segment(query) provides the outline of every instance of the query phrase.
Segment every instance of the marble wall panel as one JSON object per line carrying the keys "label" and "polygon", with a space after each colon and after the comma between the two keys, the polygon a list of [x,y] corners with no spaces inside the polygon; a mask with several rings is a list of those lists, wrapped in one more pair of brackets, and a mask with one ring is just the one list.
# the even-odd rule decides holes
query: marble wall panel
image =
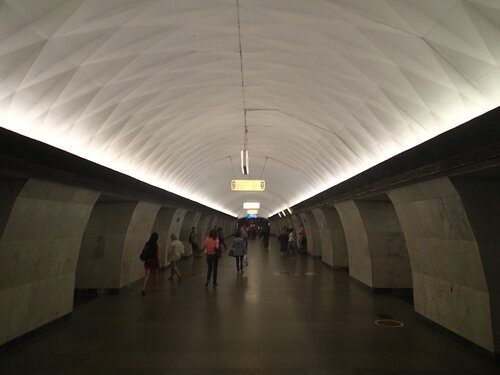
{"label": "marble wall panel", "polygon": [[494,347],[491,304],[479,246],[469,221],[468,213],[457,190],[448,178],[444,177],[396,189],[390,191],[389,195],[394,205],[405,235],[413,272],[414,302],[415,309],[418,313],[487,349],[493,351]]}
{"label": "marble wall panel", "polygon": [[[320,234],[319,226],[316,220],[315,215],[311,212],[305,212],[302,217],[303,217],[303,221],[304,227],[306,231],[307,243],[307,251],[309,255],[321,257],[322,252],[322,240]],[[300,227],[300,223],[296,233],[298,241],[300,239],[298,234]]]}
{"label": "marble wall panel", "polygon": [[499,249],[500,245],[499,229],[500,225],[500,190],[499,167],[489,170],[481,171],[475,174],[453,177],[451,181],[461,198],[478,245],[482,265],[490,298],[490,302],[494,342],[494,351],[500,354],[500,253]]}
{"label": "marble wall panel", "polygon": [[121,259],[125,241],[125,237],[133,214],[138,204],[136,201],[118,202],[102,201],[98,201],[94,207],[83,237],[76,273],[76,289],[113,289],[120,288],[121,276]]}
{"label": "marble wall panel", "polygon": [[185,250],[185,256],[191,256],[192,252],[191,247],[188,240],[189,240],[189,233],[191,232],[191,228],[196,225],[194,223],[195,216],[195,212],[189,211],[188,211],[185,216],[179,235],[179,240],[183,243]]}
{"label": "marble wall panel", "polygon": [[2,317],[2,328],[0,336],[0,345],[71,312],[73,305],[73,293],[75,282],[75,269],[83,233],[94,205],[99,193],[31,178],[25,183],[17,196],[6,221],[0,241],[0,264],[2,268],[0,274],[0,293],[4,298],[0,298],[0,317]]}
{"label": "marble wall panel", "polygon": [[197,230],[197,240],[200,247],[200,249],[203,245],[203,242],[206,237],[208,233],[209,223],[211,219],[211,215],[204,214],[200,220]]}
{"label": "marble wall panel", "polygon": [[125,286],[143,277],[144,275],[144,267],[143,262],[139,260],[139,255],[144,245],[148,240],[152,232],[152,229],[156,219],[157,214],[161,207],[159,204],[152,203],[141,201],[137,205],[133,213],[125,235],[125,239],[121,259],[120,283],[120,287]]}
{"label": "marble wall panel", "polygon": [[344,229],[341,221],[337,211],[334,207],[328,207],[326,208],[322,208],[322,212],[324,213],[331,236],[332,240],[332,266],[345,268],[349,266],[348,259],[348,251]]}
{"label": "marble wall panel", "polygon": [[165,245],[166,247],[166,252],[169,249],[171,241],[170,235],[175,234],[179,238],[180,234],[184,221],[185,216],[189,212],[185,209],[177,208],[175,211],[169,227]]}
{"label": "marble wall panel", "polygon": [[158,233],[159,237],[158,242],[160,247],[160,251],[162,266],[166,265],[165,261],[167,248],[166,247],[167,239],[169,235],[168,231],[174,216],[176,209],[172,208],[162,207],[158,212],[155,222],[153,226],[152,231]]}
{"label": "marble wall panel", "polygon": [[372,266],[368,238],[361,215],[354,201],[347,201],[334,204],[338,213],[344,229],[348,251],[349,271],[350,276],[373,288]]}
{"label": "marble wall panel", "polygon": [[312,210],[312,214],[313,214],[318,227],[318,231],[320,239],[318,241],[321,245],[321,258],[323,262],[333,267],[333,241],[326,217],[322,209],[318,208]]}

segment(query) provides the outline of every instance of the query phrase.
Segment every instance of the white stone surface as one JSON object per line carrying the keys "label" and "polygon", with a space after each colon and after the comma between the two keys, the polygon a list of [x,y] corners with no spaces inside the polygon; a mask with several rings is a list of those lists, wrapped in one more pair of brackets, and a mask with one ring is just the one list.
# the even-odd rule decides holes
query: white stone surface
{"label": "white stone surface", "polygon": [[405,239],[395,211],[392,203],[388,200],[379,200],[375,201],[357,201],[356,203],[362,217],[365,230],[366,230],[372,262],[373,286],[379,288],[411,288],[412,284],[411,271]]}
{"label": "white stone surface", "polygon": [[[242,216],[242,195],[228,197],[228,184],[238,171],[244,124],[248,124],[251,178],[267,179],[266,191],[244,196],[261,200],[264,216],[292,205],[489,110],[500,105],[499,1],[495,0],[221,0],[72,0],[3,0],[0,16],[0,94],[0,123],[7,128],[45,142],[157,186]],[[245,105],[242,101],[241,80],[245,80]],[[242,77],[239,48],[241,39],[243,65]]]}
{"label": "white stone surface", "polygon": [[331,233],[333,237],[333,243],[332,248],[333,252],[332,256],[333,260],[333,267],[349,267],[348,256],[348,250],[346,241],[345,232],[341,221],[337,211],[334,207],[328,207],[322,209],[328,222]]}
{"label": "white stone surface", "polygon": [[192,227],[195,226],[195,221],[196,213],[191,211],[188,211],[185,216],[179,235],[179,240],[183,243],[185,251],[185,256],[193,255],[192,254],[191,247],[188,241],[190,232]]}
{"label": "white stone surface", "polygon": [[120,287],[125,286],[139,279],[144,276],[144,267],[143,262],[139,260],[139,255],[144,245],[150,237],[157,214],[161,206],[158,204],[140,201],[134,211],[127,229],[121,259]]}
{"label": "white stone surface", "polygon": [[121,259],[125,241],[125,236],[138,202],[134,201],[111,202],[107,201],[98,201],[94,207],[84,234],[76,273],[76,289],[115,288],[120,288]]}
{"label": "white stone surface", "polygon": [[155,222],[153,226],[152,231],[158,233],[159,237],[158,241],[159,243],[162,266],[166,266],[165,258],[166,260],[167,249],[166,245],[170,235],[168,232],[176,210],[175,208],[163,207],[158,211]]}
{"label": "white stone surface", "polygon": [[[319,226],[313,213],[309,212],[304,212],[301,216],[303,220],[304,227],[306,231],[307,241],[307,251],[310,255],[315,256],[321,256],[322,252],[322,239],[320,233]],[[300,228],[300,223],[299,226],[296,230],[296,235],[299,242],[300,238],[298,233]]]}
{"label": "white stone surface", "polygon": [[75,270],[82,237],[94,204],[99,193],[30,178],[19,193],[12,208],[0,240],[0,316],[1,320],[0,345],[71,312],[73,307],[73,294],[75,282]]}
{"label": "white stone surface", "polygon": [[315,218],[315,220],[318,226],[318,230],[320,239],[319,240],[321,248],[321,257],[323,262],[333,267],[333,241],[330,230],[328,226],[327,221],[322,209],[318,208],[311,211]]}
{"label": "white stone surface", "polygon": [[322,234],[322,254],[324,262],[334,267],[340,267],[344,268],[349,266],[348,261],[348,253],[344,230],[337,211],[334,207],[328,207],[324,208],[313,210],[319,227]]}
{"label": "white stone surface", "polygon": [[349,251],[349,271],[352,276],[365,283],[369,281],[369,286],[376,288],[411,288],[412,284],[410,265],[404,237],[397,217],[391,202],[387,200],[378,200],[376,201],[357,201],[343,202],[336,205],[344,228]]}
{"label": "white stone surface", "polygon": [[209,225],[211,221],[211,215],[204,214],[201,220],[197,229],[197,237],[198,243],[201,247],[204,240],[208,233],[209,227]]}
{"label": "white stone surface", "polygon": [[335,204],[335,205],[343,226],[348,250],[349,270],[349,275],[358,280],[373,288],[372,261],[369,246],[368,236],[364,227],[363,221],[359,211],[354,201],[348,201]]}
{"label": "white stone surface", "polygon": [[169,226],[165,246],[166,252],[169,249],[171,241],[170,235],[175,234],[178,238],[184,222],[184,219],[188,211],[185,209],[176,208],[175,211]]}
{"label": "white stone surface", "polygon": [[413,274],[414,299],[417,312],[490,351],[494,351],[490,298],[482,262],[478,245],[460,196],[448,178],[441,178],[391,190],[389,195],[394,205],[406,238]]}

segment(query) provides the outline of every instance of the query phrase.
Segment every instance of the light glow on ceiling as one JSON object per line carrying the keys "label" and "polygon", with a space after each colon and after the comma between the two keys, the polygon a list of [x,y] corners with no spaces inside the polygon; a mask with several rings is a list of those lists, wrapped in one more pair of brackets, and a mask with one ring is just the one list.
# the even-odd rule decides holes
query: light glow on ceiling
{"label": "light glow on ceiling", "polygon": [[[241,214],[241,202],[257,200],[262,204],[261,217],[273,216],[404,151],[497,107],[500,103],[500,20],[489,16],[500,11],[498,0],[467,1],[463,0],[436,1],[314,0],[306,2],[283,0],[244,1],[237,13],[236,2],[221,0],[185,0],[181,2],[128,0],[125,7],[114,1],[37,2],[36,8],[17,0],[2,1],[2,16],[9,20],[0,29],[0,124],[4,127],[233,216]],[[227,182],[240,176],[239,158],[245,160],[249,179],[266,179],[266,192],[228,194]],[[242,122],[246,129],[242,155],[240,130]],[[252,149],[252,170],[248,172],[248,149]]]}
{"label": "light glow on ceiling", "polygon": [[258,202],[244,202],[243,205],[243,209],[260,209],[260,203]]}

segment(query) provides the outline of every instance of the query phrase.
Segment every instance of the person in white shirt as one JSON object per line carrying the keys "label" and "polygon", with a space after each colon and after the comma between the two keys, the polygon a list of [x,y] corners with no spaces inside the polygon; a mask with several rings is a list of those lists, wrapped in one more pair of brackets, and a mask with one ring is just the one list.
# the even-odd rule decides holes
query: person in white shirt
{"label": "person in white shirt", "polygon": [[182,276],[178,268],[178,262],[182,257],[184,253],[184,246],[181,241],[180,242],[175,234],[171,234],[171,240],[172,240],[167,256],[167,260],[170,261],[171,273],[170,277],[167,279],[172,280],[175,273],[180,281]]}

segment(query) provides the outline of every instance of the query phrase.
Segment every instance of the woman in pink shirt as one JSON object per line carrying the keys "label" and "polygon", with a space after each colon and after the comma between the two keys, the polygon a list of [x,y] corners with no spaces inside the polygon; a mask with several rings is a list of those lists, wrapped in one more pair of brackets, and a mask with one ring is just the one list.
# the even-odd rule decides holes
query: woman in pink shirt
{"label": "woman in pink shirt", "polygon": [[207,275],[207,280],[204,287],[207,287],[210,281],[212,274],[213,270],[213,286],[216,287],[217,285],[217,273],[219,256],[218,252],[219,246],[219,241],[216,230],[212,229],[209,233],[209,236],[205,239],[204,243],[205,253],[207,257],[208,270]]}

